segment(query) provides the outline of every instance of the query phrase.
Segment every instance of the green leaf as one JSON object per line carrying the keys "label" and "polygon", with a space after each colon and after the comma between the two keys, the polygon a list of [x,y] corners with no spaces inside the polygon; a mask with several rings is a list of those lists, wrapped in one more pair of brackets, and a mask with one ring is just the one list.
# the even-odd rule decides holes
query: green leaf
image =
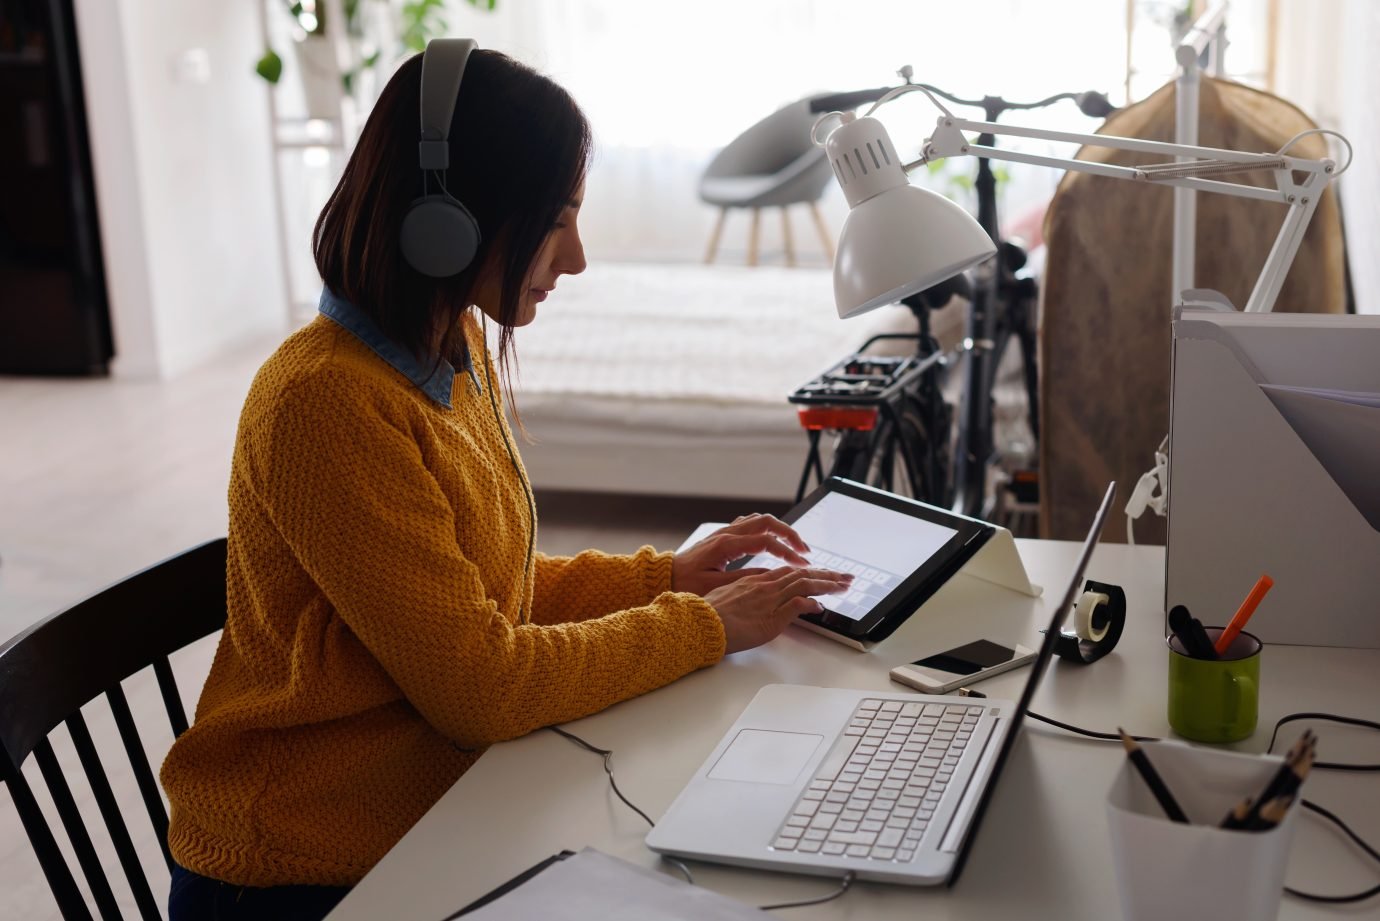
{"label": "green leaf", "polygon": [[364,58],[361,64],[362,68],[371,68],[377,65],[381,57],[381,51],[376,51]]}
{"label": "green leaf", "polygon": [[341,78],[344,91],[347,95],[353,95],[354,82],[359,71],[353,69],[343,73]]}
{"label": "green leaf", "polygon": [[269,48],[257,62],[255,68],[256,73],[271,84],[277,84],[282,75],[283,67],[283,62],[276,52]]}

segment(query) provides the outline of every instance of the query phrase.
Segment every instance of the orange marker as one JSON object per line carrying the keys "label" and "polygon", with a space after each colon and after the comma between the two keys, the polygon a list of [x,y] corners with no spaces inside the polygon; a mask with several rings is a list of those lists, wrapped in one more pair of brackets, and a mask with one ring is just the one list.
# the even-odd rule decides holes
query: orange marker
{"label": "orange marker", "polygon": [[1215,644],[1215,650],[1219,657],[1223,655],[1251,617],[1265,595],[1275,583],[1267,574],[1262,574],[1228,625],[1219,636]]}

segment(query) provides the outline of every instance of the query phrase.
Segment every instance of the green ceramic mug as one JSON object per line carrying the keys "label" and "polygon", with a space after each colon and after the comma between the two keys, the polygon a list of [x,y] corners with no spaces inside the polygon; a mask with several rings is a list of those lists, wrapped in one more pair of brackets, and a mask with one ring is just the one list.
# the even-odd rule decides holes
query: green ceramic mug
{"label": "green ceramic mug", "polygon": [[[1169,636],[1168,720],[1175,733],[1184,738],[1205,743],[1225,743],[1243,740],[1253,733],[1257,724],[1259,689],[1259,667],[1262,645],[1258,638],[1242,631],[1232,642],[1222,657],[1216,660],[1195,659],[1188,655],[1177,637]],[[1212,642],[1216,642],[1223,628],[1207,627],[1205,631]]]}

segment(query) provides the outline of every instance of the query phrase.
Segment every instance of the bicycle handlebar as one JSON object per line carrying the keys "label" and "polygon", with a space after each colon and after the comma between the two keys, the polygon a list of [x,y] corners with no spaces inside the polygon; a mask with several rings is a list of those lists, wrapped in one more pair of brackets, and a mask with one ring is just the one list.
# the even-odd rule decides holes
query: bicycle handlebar
{"label": "bicycle handlebar", "polygon": [[[1035,102],[1023,103],[1009,102],[999,97],[988,96],[981,99],[962,99],[931,85],[907,83],[924,89],[957,105],[983,108],[990,120],[995,120],[1002,112],[1014,110],[1028,110],[1042,108],[1065,99],[1073,100],[1085,115],[1095,118],[1103,118],[1117,110],[1103,93],[1092,91],[1077,93],[1060,93]],[[881,87],[877,88],[819,96],[811,100],[809,108],[812,113],[817,113],[856,108],[866,103],[877,101],[897,87]]]}

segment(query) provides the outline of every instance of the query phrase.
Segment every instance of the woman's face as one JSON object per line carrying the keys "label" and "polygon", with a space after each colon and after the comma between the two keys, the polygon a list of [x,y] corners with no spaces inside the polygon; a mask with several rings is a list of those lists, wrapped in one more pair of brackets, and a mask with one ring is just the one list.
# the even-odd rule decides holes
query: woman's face
{"label": "woman's face", "polygon": [[[538,306],[554,289],[560,276],[578,274],[584,271],[587,265],[577,223],[584,192],[583,182],[538,251],[526,277],[514,326],[525,326],[535,319]],[[501,303],[501,277],[499,272],[489,272],[481,279],[476,292],[476,305],[490,318],[498,322]]]}

